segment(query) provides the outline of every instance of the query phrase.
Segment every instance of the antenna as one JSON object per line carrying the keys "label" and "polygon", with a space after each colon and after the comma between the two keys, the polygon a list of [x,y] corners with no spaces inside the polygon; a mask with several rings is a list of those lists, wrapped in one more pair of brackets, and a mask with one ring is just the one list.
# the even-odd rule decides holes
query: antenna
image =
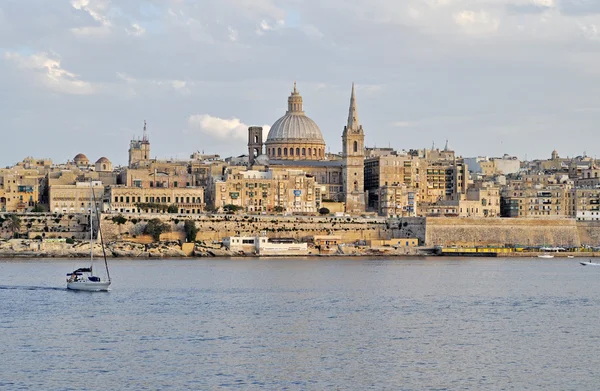
{"label": "antenna", "polygon": [[143,141],[148,141],[147,132],[146,120],[144,120],[143,135]]}

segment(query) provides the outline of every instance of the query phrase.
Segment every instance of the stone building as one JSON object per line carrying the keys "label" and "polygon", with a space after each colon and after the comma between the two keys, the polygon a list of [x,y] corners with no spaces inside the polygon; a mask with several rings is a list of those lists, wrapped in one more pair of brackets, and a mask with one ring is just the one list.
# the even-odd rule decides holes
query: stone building
{"label": "stone building", "polygon": [[90,209],[97,207],[101,210],[105,187],[101,181],[92,181],[90,182],[76,182],[73,184],[54,184],[49,187],[49,211],[53,213],[89,213]]}
{"label": "stone building", "polygon": [[596,187],[578,187],[570,190],[567,194],[567,210],[570,217],[574,217],[578,220],[595,221],[600,220],[600,188]]}
{"label": "stone building", "polygon": [[378,209],[378,213],[380,216],[391,217],[414,217],[417,213],[418,198],[413,190],[405,185],[385,185],[377,189]]}
{"label": "stone building", "polygon": [[539,185],[531,187],[517,187],[511,186],[504,188],[501,192],[501,211],[503,217],[535,218],[546,217],[567,217],[569,214],[568,210],[567,195],[569,192],[569,187],[564,185],[549,185],[545,186]]}
{"label": "stone building", "polygon": [[203,212],[205,204],[204,201],[204,189],[200,187],[142,187],[117,185],[109,187],[104,202],[104,211],[111,213],[146,213],[146,208],[148,213],[164,212],[170,206],[174,206],[179,214],[198,214]]}
{"label": "stone building", "polygon": [[281,168],[270,168],[266,171],[248,170],[243,170],[238,167],[229,167],[223,177],[214,179],[209,186],[210,200],[210,207],[222,211],[225,205],[236,205],[246,212],[278,212],[316,214],[321,204],[321,187],[313,176],[299,170],[292,170]]}
{"label": "stone building", "polygon": [[26,169],[17,166],[9,169],[0,169],[0,212],[24,212],[32,209],[40,200],[40,185],[41,177],[37,170],[33,169]]}

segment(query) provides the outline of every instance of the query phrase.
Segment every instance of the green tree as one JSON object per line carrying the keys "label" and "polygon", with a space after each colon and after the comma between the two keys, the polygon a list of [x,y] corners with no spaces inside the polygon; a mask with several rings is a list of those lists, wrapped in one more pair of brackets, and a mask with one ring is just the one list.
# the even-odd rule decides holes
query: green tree
{"label": "green tree", "polygon": [[241,209],[242,209],[242,207],[235,205],[231,204],[228,204],[223,206],[223,209],[225,213],[234,213]]}
{"label": "green tree", "polygon": [[319,214],[323,215],[327,215],[330,214],[330,210],[327,208],[323,207],[319,209]]}
{"label": "green tree", "polygon": [[199,230],[198,229],[195,222],[192,220],[186,220],[184,224],[184,229],[186,237],[186,241],[192,243],[190,242],[195,242],[197,234]]}
{"label": "green tree", "polygon": [[280,205],[273,207],[273,211],[277,213],[280,213],[285,211],[285,208],[282,206],[278,206]]}
{"label": "green tree", "polygon": [[119,216],[112,217],[113,224],[114,223],[118,225],[122,225],[126,223],[127,222],[127,218],[126,218],[121,214],[117,215]]}
{"label": "green tree", "polygon": [[169,224],[163,222],[158,218],[154,218],[149,220],[145,228],[145,233],[151,235],[154,241],[160,241],[160,235],[165,232],[170,232],[171,228]]}
{"label": "green tree", "polygon": [[177,205],[173,204],[172,204],[168,206],[167,211],[167,212],[172,214],[177,213],[178,213],[178,209]]}
{"label": "green tree", "polygon": [[32,208],[31,212],[36,213],[41,213],[45,212],[45,208],[40,204],[35,203],[37,204]]}
{"label": "green tree", "polygon": [[7,218],[7,228],[12,232],[13,236],[15,236],[16,232],[20,230],[21,228],[21,220],[18,216],[14,214],[10,214]]}
{"label": "green tree", "polygon": [[126,218],[121,214],[118,215],[113,217],[112,218],[113,223],[117,224],[119,233],[120,236],[121,234],[121,226],[125,224],[127,222],[127,218]]}

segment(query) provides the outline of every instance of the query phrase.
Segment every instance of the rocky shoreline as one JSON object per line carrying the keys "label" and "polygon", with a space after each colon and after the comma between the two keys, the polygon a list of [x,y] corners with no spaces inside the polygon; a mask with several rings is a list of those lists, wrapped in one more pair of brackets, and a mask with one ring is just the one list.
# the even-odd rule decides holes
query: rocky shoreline
{"label": "rocky shoreline", "polygon": [[[200,258],[211,257],[218,258],[241,257],[257,257],[254,253],[233,252],[220,245],[206,245],[198,243],[189,247],[188,251],[184,251],[181,244],[177,241],[166,241],[155,243],[145,244],[122,241],[106,243],[105,248],[106,256],[110,258],[125,258],[136,259],[159,258]],[[90,242],[80,241],[69,243],[63,240],[57,241],[43,241],[32,239],[12,239],[8,240],[0,240],[0,259],[23,258],[86,258],[90,256]],[[308,255],[302,255],[299,257],[360,256],[412,256],[425,255],[413,248],[401,248],[395,249],[391,247],[381,248],[371,248],[348,246],[340,246],[339,248],[321,252],[314,248],[310,249]],[[102,245],[95,243],[93,249],[94,257],[103,257]]]}

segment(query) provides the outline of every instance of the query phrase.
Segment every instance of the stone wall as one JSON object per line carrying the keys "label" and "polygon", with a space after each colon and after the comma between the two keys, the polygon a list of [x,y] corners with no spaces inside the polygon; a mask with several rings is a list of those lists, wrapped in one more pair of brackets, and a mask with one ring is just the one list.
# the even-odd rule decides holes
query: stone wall
{"label": "stone wall", "polygon": [[581,235],[594,236],[593,229],[580,228],[578,222],[573,219],[554,219],[550,220],[536,219],[510,219],[490,218],[486,219],[464,218],[427,218],[426,229],[426,245],[461,246],[503,246],[508,245],[539,246],[543,245],[552,246],[578,246],[582,244]]}
{"label": "stone wall", "polygon": [[175,235],[182,239],[184,221],[191,218],[195,221],[199,231],[196,240],[206,242],[219,241],[228,236],[255,236],[265,232],[269,237],[278,238],[294,238],[300,240],[313,235],[341,235],[344,242],[350,243],[358,240],[389,239],[393,237],[394,231],[385,219],[377,218],[326,217],[284,216],[250,216],[228,215],[198,216],[182,216],[161,214],[141,217],[136,215],[124,216],[129,220],[124,224],[119,226],[112,221],[112,215],[103,215],[101,220],[104,237],[106,241],[137,239],[143,234],[144,227],[149,219],[157,217],[171,225],[172,234],[162,234],[161,239]]}

